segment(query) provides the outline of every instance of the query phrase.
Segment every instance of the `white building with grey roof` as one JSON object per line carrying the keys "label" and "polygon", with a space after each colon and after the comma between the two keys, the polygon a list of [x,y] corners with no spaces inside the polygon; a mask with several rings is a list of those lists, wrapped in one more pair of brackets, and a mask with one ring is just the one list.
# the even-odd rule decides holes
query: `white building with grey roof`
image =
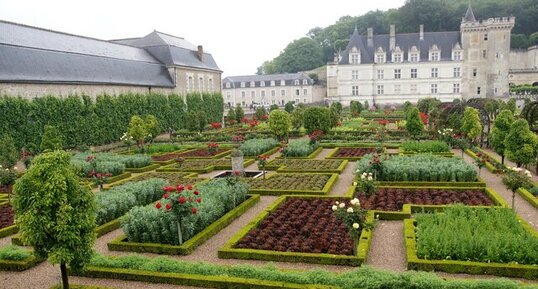
{"label": "white building with grey roof", "polygon": [[217,65],[211,54],[204,51],[202,46],[195,46],[182,38],[155,31],[143,37],[108,41],[49,30],[0,20],[0,95],[12,95],[30,98],[46,95],[64,96],[78,94],[94,96],[101,94],[118,94],[127,92],[140,93],[154,92],[184,94],[191,92],[220,92],[222,72]]}
{"label": "white building with grey roof", "polygon": [[286,102],[303,103],[308,104],[323,101],[324,94],[317,93],[314,87],[314,81],[304,73],[300,72],[298,73],[261,75],[228,76],[222,80],[222,87],[224,103],[230,106],[234,106],[239,105],[244,107],[277,105],[284,106]]}
{"label": "white building with grey roof", "polygon": [[500,97],[507,96],[509,87],[508,75],[510,66],[510,34],[514,24],[515,18],[494,18],[483,21],[476,21],[470,4],[466,14],[462,19],[460,31],[438,32],[425,32],[422,24],[418,33],[397,34],[395,25],[391,25],[389,34],[375,36],[372,28],[367,28],[367,35],[359,35],[357,28],[352,35],[346,49],[335,57],[334,62],[327,64],[327,96],[330,101],[340,101],[348,105],[351,100],[364,101],[380,105],[387,104],[400,104],[406,101],[416,102],[421,98],[434,97],[446,102],[461,98],[486,97]]}

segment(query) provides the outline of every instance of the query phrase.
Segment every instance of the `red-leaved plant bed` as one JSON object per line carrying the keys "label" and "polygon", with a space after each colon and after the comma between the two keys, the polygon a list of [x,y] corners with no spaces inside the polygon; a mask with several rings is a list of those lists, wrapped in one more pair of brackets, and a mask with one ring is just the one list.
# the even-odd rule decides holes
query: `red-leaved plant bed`
{"label": "red-leaved plant bed", "polygon": [[460,190],[430,189],[426,188],[422,189],[381,188],[379,188],[377,193],[368,197],[362,193],[358,193],[357,196],[360,200],[361,206],[369,210],[394,211],[398,211],[402,210],[404,204],[427,205],[444,205],[456,203],[460,203],[471,206],[492,206],[493,202],[482,189],[470,190]]}
{"label": "red-leaved plant bed", "polygon": [[12,191],[12,187],[14,186],[10,185],[6,186],[4,185],[0,185],[0,193],[6,193],[10,194]]}
{"label": "red-leaved plant bed", "polygon": [[12,209],[11,205],[8,204],[0,206],[0,229],[13,225],[15,215],[13,210]]}
{"label": "red-leaved plant bed", "polygon": [[230,149],[217,149],[212,153],[206,148],[202,148],[198,149],[181,153],[171,153],[162,155],[152,156],[152,160],[155,161],[167,161],[173,159],[175,159],[181,157],[185,158],[186,157],[210,157],[227,151]]}
{"label": "red-leaved plant bed", "polygon": [[316,253],[325,253],[343,255],[352,255],[352,248],[353,242],[344,223],[336,218],[331,208],[334,204],[335,200],[314,198],[312,199],[290,198],[280,205],[278,209],[273,212],[260,223],[259,227],[251,231],[242,239],[237,243],[236,248],[256,249],[289,252]]}
{"label": "red-leaved plant bed", "polygon": [[376,150],[376,148],[339,148],[332,157],[361,157],[367,154],[374,153]]}

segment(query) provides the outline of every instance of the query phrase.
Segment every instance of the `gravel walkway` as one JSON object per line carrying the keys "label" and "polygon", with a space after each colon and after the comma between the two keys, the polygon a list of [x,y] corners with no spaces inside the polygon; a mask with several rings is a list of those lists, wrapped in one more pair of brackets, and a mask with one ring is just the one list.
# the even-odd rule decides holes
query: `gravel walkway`
{"label": "gravel walkway", "polygon": [[403,221],[378,221],[375,229],[374,230],[373,237],[366,264],[376,268],[386,269],[399,272],[405,271],[407,266],[404,242],[404,230]]}
{"label": "gravel walkway", "polygon": [[323,160],[335,149],[324,149],[313,159],[319,160]]}
{"label": "gravel walkway", "polygon": [[349,188],[352,184],[354,177],[355,162],[349,162],[345,168],[345,170],[340,174],[338,179],[336,183],[334,185],[329,194],[330,195],[340,196],[344,196],[347,192]]}
{"label": "gravel walkway", "polygon": [[[484,151],[493,158],[500,162],[501,162],[501,156],[499,155],[494,151],[490,149],[486,148],[482,148],[483,152]],[[532,172],[533,177],[531,178],[536,182],[538,182],[538,176],[536,173],[535,167],[533,166],[531,166],[527,169]],[[509,160],[505,157],[504,164],[507,166],[513,167],[517,167],[517,165],[513,162]]]}

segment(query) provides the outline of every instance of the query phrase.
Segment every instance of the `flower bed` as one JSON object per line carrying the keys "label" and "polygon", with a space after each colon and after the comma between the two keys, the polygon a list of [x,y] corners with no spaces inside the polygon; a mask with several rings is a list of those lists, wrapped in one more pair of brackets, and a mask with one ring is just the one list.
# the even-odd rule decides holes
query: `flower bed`
{"label": "flower bed", "polygon": [[357,160],[364,156],[365,155],[373,153],[377,150],[373,147],[339,147],[327,156],[327,159],[338,159]]}
{"label": "flower bed", "polygon": [[491,206],[496,204],[491,199],[484,189],[474,188],[470,189],[458,188],[379,188],[376,194],[366,196],[360,192],[357,195],[363,207],[370,210],[391,211],[401,211],[404,204],[425,205],[444,205],[456,203],[460,203],[471,206]]}
{"label": "flower bed", "polygon": [[534,279],[538,279],[538,233],[528,224],[517,216],[512,210],[504,208],[472,208],[461,206],[454,206],[445,209],[443,214],[418,214],[416,220],[411,219],[405,220],[405,237],[407,252],[408,270],[433,270],[454,273],[486,274]]}
{"label": "flower bed", "polygon": [[95,173],[109,173],[115,176],[124,172],[126,168],[140,168],[148,166],[151,164],[151,158],[146,155],[126,155],[110,153],[97,153],[93,154],[85,153],[81,153],[73,156],[71,162],[80,173],[84,177],[88,176],[94,169],[91,161],[95,161]]}
{"label": "flower bed", "polygon": [[262,178],[247,178],[243,179],[249,184],[249,192],[258,194],[271,195],[294,194],[307,194],[322,195],[327,194],[338,178],[338,174],[311,174],[280,173],[271,175],[264,179]]}
{"label": "flower bed", "polygon": [[345,168],[347,164],[347,160],[321,160],[299,159],[275,159],[267,163],[266,168],[268,170],[277,170],[280,172],[307,172],[330,173],[341,173]]}
{"label": "flower bed", "polygon": [[227,149],[217,148],[212,152],[207,148],[198,148],[190,150],[184,152],[170,153],[159,155],[155,155],[151,157],[153,161],[160,162],[164,162],[174,160],[181,157],[182,158],[218,158],[222,157],[231,152],[231,150]]}
{"label": "flower bed", "polygon": [[509,169],[508,168],[508,167],[489,155],[479,148],[474,146],[464,151],[471,157],[476,160],[482,158],[480,157],[485,157],[486,161],[485,166],[487,170],[493,173],[502,173]]}
{"label": "flower bed", "polygon": [[[216,170],[229,170],[232,168],[231,159],[227,158],[223,159],[185,159],[181,164],[177,163],[161,168],[156,171],[160,172],[179,171],[192,172],[205,173]],[[245,167],[255,162],[256,161],[252,160],[244,160],[243,165]]]}

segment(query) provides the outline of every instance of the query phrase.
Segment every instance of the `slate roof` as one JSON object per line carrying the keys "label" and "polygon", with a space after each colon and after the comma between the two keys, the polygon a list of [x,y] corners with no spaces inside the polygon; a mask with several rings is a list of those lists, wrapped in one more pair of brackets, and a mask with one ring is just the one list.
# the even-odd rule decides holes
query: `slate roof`
{"label": "slate roof", "polygon": [[241,82],[245,82],[245,88],[251,87],[250,82],[255,81],[255,87],[262,87],[260,83],[265,80],[265,87],[271,87],[270,84],[271,81],[275,81],[275,87],[280,86],[280,81],[284,80],[286,86],[293,85],[295,80],[300,80],[300,85],[302,85],[302,80],[307,79],[310,85],[313,84],[313,80],[305,74],[301,72],[298,73],[277,74],[259,75],[230,76],[228,76],[222,80],[223,88],[227,88],[225,86],[226,83],[233,83],[232,87],[241,88]]}
{"label": "slate roof", "polygon": [[476,18],[475,17],[471,6],[471,2],[469,2],[468,8],[465,15],[463,19],[464,22],[476,22]]}
{"label": "slate roof", "polygon": [[[396,34],[395,38],[396,46],[399,46],[403,53],[403,60],[407,63],[409,50],[415,45],[420,52],[420,61],[429,61],[429,49],[435,44],[441,51],[441,60],[450,60],[452,55],[452,50],[455,45],[460,42],[461,36],[459,31],[452,31],[448,32],[424,32],[424,40],[420,40],[420,33],[412,33]],[[382,47],[384,52],[386,52],[386,58],[388,63],[392,58],[389,43],[390,39],[389,34],[374,35],[373,40],[373,46],[368,47],[368,40],[367,36],[360,35],[356,29],[351,36],[348,44],[345,50],[341,54],[340,64],[349,64],[349,52],[355,45],[360,51],[361,64],[369,64],[374,63],[375,53],[379,47]]]}

